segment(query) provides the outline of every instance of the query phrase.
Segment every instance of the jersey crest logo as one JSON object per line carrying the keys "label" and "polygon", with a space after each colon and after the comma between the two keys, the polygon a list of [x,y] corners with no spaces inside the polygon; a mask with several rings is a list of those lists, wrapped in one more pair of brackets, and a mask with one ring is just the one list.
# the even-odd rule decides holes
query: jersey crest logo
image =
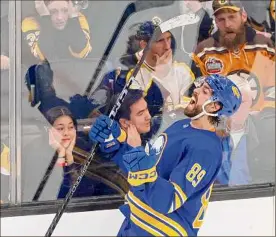
{"label": "jersey crest logo", "polygon": [[190,126],[188,124],[184,124],[183,127],[184,128],[186,128]]}
{"label": "jersey crest logo", "polygon": [[216,74],[221,73],[224,67],[223,62],[219,59],[214,57],[210,57],[205,63],[205,67],[207,72],[209,73],[207,74]]}
{"label": "jersey crest logo", "polygon": [[163,150],[166,144],[166,139],[165,135],[161,134],[156,140],[153,144],[152,148],[155,152],[156,155],[159,155]]}
{"label": "jersey crest logo", "polygon": [[238,88],[234,86],[232,86],[232,91],[234,95],[238,98],[240,98],[240,94]]}

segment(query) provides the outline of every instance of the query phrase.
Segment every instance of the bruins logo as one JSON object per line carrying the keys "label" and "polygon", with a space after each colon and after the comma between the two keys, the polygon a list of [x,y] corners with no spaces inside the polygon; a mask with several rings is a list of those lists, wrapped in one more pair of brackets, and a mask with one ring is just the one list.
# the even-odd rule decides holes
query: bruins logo
{"label": "bruins logo", "polygon": [[238,70],[236,71],[230,72],[227,76],[229,79],[235,81],[235,82],[240,80],[241,79],[246,80],[250,86],[252,95],[252,107],[257,103],[261,92],[261,88],[260,85],[259,80],[256,75],[245,70]]}

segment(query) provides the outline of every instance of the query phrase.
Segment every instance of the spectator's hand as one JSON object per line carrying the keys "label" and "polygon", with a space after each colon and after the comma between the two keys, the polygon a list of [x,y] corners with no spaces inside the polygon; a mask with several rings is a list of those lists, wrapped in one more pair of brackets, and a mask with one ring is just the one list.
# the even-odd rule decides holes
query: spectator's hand
{"label": "spectator's hand", "polygon": [[140,135],[137,130],[135,126],[131,124],[129,124],[129,126],[127,130],[127,143],[131,146],[135,148],[136,147],[141,146],[141,139]]}
{"label": "spectator's hand", "polygon": [[60,134],[59,135],[58,131],[53,127],[49,129],[49,144],[52,148],[56,150],[58,154],[58,157],[64,157],[65,160],[66,149],[65,151],[65,149],[61,144],[61,140],[62,138]]}
{"label": "spectator's hand", "polygon": [[155,73],[158,77],[162,77],[161,78],[166,76],[170,70],[172,65],[172,49],[168,49],[162,56],[160,56],[156,54],[154,55],[156,60]]}
{"label": "spectator's hand", "polygon": [[157,54],[153,55],[155,56],[156,65],[157,67],[161,65],[166,65],[172,62],[172,49],[167,50],[162,56],[160,56]]}
{"label": "spectator's hand", "polygon": [[50,13],[48,9],[43,0],[35,0],[35,7],[39,15],[42,16],[50,15]]}
{"label": "spectator's hand", "polygon": [[5,70],[9,69],[10,64],[10,60],[9,57],[5,56],[6,55],[1,55],[1,70]]}
{"label": "spectator's hand", "polygon": [[79,15],[79,8],[73,5],[72,1],[69,1],[69,17],[72,18],[80,16]]}
{"label": "spectator's hand", "polygon": [[196,0],[185,0],[181,1],[182,4],[188,8],[194,13],[195,13],[202,8],[202,5],[200,1]]}
{"label": "spectator's hand", "polygon": [[71,142],[70,141],[70,145],[67,148],[65,152],[66,157],[66,161],[67,165],[71,165],[74,161],[73,155],[72,153],[76,143],[76,133],[75,133],[73,138]]}

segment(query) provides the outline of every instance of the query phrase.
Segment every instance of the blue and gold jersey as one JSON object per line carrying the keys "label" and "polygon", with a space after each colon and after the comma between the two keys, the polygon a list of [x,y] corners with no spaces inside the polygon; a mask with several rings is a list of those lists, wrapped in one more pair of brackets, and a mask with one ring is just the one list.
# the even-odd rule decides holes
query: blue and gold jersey
{"label": "blue and gold jersey", "polygon": [[74,58],[86,58],[92,50],[90,35],[90,28],[87,20],[85,16],[80,12],[78,17],[69,18],[65,28],[62,30],[56,30],[52,25],[50,16],[44,16],[39,18],[31,17],[26,17],[22,22],[22,30],[23,38],[31,52],[34,57],[42,61],[46,59],[51,60],[64,59],[73,57]]}
{"label": "blue and gold jersey", "polygon": [[196,235],[202,224],[204,215],[207,208],[214,181],[220,168],[222,159],[222,148],[220,139],[215,132],[211,131],[196,129],[191,126],[189,118],[175,123],[156,139],[151,148],[155,150],[158,160],[156,169],[158,174],[157,179],[153,182],[146,183],[144,189],[139,190],[132,187],[126,197],[129,204],[120,208],[127,218],[119,233],[123,235],[129,233],[140,236],[185,236]]}

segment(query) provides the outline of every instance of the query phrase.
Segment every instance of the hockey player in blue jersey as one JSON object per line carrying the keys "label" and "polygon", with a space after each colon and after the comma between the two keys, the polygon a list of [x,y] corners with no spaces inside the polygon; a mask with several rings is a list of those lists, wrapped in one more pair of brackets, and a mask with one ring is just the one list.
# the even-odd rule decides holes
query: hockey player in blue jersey
{"label": "hockey player in blue jersey", "polygon": [[[202,224],[212,190],[213,184],[221,165],[222,157],[222,147],[220,138],[215,133],[216,124],[221,116],[230,116],[238,110],[241,102],[241,93],[235,84],[226,78],[218,75],[211,75],[206,78],[194,91],[190,102],[183,112],[191,119],[186,119],[176,122],[157,138],[149,150],[149,146],[142,147],[140,137],[134,126],[129,126],[127,142],[133,148],[125,153],[122,157],[124,166],[128,171],[128,181],[132,187],[126,196],[128,203],[119,209],[126,217],[117,236],[196,236]],[[104,127],[94,138],[100,137],[109,127]]]}

